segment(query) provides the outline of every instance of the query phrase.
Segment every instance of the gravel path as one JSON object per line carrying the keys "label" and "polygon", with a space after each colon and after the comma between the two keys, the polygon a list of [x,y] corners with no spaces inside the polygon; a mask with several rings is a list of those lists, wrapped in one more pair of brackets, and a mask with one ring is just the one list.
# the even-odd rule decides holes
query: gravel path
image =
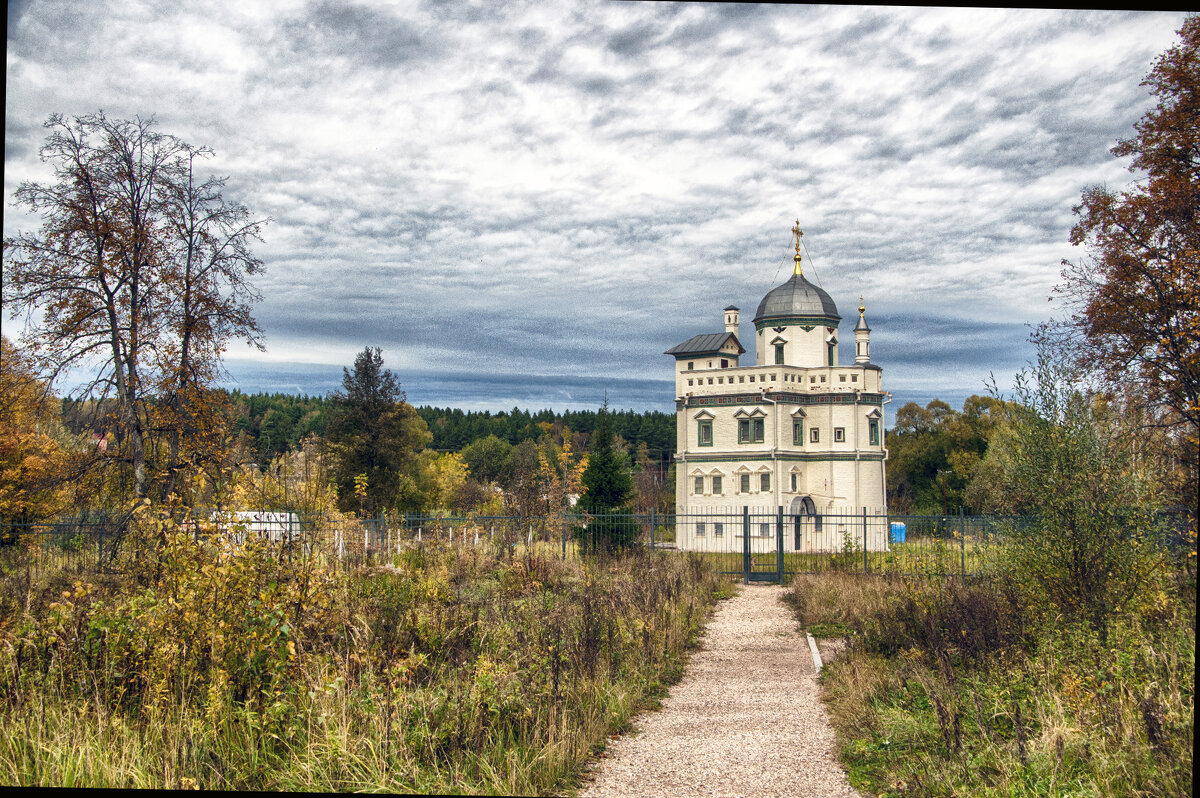
{"label": "gravel path", "polygon": [[580,795],[589,798],[629,796],[856,796],[834,755],[834,735],[818,697],[812,658],[805,636],[798,632],[792,612],[781,602],[783,589],[773,585],[742,586],[739,595],[718,605],[698,651],[693,652],[681,682],[672,688],[659,712],[647,713],[638,719],[639,731],[611,741]]}

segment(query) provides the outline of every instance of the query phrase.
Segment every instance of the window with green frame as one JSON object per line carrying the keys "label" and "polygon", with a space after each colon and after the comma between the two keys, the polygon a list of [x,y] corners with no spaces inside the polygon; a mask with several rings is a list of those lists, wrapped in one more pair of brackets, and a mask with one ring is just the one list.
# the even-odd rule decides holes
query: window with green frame
{"label": "window with green frame", "polygon": [[869,441],[870,445],[875,446],[879,445],[880,442],[879,437],[879,423],[878,419],[871,419],[869,422]]}
{"label": "window with green frame", "polygon": [[780,343],[774,345],[774,353],[775,359],[774,361],[776,365],[784,365],[784,344]]}
{"label": "window with green frame", "polygon": [[827,358],[827,365],[831,367],[835,365],[835,356],[837,343],[834,341],[828,343]]}
{"label": "window with green frame", "polygon": [[802,418],[793,418],[793,444],[797,446],[802,446],[804,443],[804,422]]}
{"label": "window with green frame", "polygon": [[765,427],[764,420],[760,418],[754,419],[743,419],[739,420],[739,432],[738,437],[739,443],[760,443],[764,441],[764,433]]}
{"label": "window with green frame", "polygon": [[712,419],[707,420],[699,420],[697,423],[697,442],[699,446],[713,446],[713,434]]}
{"label": "window with green frame", "polygon": [[750,474],[740,474],[740,493],[747,494],[750,492]]}
{"label": "window with green frame", "polygon": [[765,492],[770,490],[770,473],[761,473],[760,476],[760,491]]}
{"label": "window with green frame", "polygon": [[703,476],[695,476],[694,479],[694,495],[702,495],[704,491],[704,480]]}
{"label": "window with green frame", "polygon": [[723,491],[722,478],[719,474],[712,476],[712,495],[721,495]]}

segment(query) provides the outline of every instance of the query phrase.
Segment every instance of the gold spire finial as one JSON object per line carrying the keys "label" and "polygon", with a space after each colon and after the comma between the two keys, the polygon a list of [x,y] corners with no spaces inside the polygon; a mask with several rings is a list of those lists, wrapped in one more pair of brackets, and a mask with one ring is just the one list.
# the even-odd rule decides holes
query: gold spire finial
{"label": "gold spire finial", "polygon": [[799,227],[799,222],[797,218],[792,231],[795,236],[794,275],[802,275],[801,267],[800,244],[800,238],[803,234]]}
{"label": "gold spire finial", "polygon": [[865,305],[863,301],[863,297],[864,296],[860,295],[860,302],[859,311],[861,317],[865,312]]}

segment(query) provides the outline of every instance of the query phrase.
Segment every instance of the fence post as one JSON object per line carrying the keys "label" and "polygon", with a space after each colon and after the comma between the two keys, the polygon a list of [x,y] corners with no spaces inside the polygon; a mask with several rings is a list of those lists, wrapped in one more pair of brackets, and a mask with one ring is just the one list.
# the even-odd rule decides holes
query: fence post
{"label": "fence post", "polygon": [[959,511],[959,522],[961,562],[961,574],[964,579],[965,577],[965,533],[966,529],[965,524],[965,509],[960,506]]}
{"label": "fence post", "polygon": [[748,585],[750,580],[751,546],[750,534],[751,530],[749,507],[744,505],[743,510],[743,558],[744,584]]}
{"label": "fence post", "polygon": [[863,569],[865,575],[869,570],[868,557],[868,540],[867,517],[867,509],[864,505],[862,509],[863,550]]}
{"label": "fence post", "polygon": [[777,525],[776,533],[777,541],[777,577],[778,583],[781,587],[784,582],[785,569],[784,562],[784,548],[783,543],[784,521],[784,508],[780,504],[777,511]]}

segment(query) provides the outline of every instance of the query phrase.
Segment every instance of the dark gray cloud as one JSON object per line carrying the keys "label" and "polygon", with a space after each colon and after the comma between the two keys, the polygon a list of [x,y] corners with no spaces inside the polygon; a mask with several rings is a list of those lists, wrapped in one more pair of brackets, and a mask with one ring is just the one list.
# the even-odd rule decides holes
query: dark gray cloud
{"label": "dark gray cloud", "polygon": [[434,57],[440,48],[431,31],[420,32],[415,25],[386,11],[355,3],[337,2],[314,2],[307,5],[299,15],[284,21],[278,26],[274,38],[281,55],[288,60],[297,60],[307,63],[325,58],[345,59],[359,69],[385,69],[420,59]]}
{"label": "dark gray cloud", "polygon": [[[1122,186],[1131,177],[1107,151],[1151,104],[1140,82],[1157,54],[1173,43],[1182,14],[726,4],[360,3],[297,2],[279,6],[202,0],[147,9],[119,4],[29,4],[10,12],[4,186],[9,201],[19,181],[49,176],[36,155],[48,114],[156,115],[163,130],[217,150],[212,169],[230,176],[227,192],[273,222],[259,253],[267,263],[260,316],[269,350],[258,359],[277,371],[292,363],[347,364],[364,345],[379,345],[402,373],[583,375],[591,379],[667,379],[671,363],[659,353],[698,332],[719,329],[721,308],[733,301],[750,317],[762,295],[791,272],[790,226],[798,216],[806,233],[805,270],[846,310],[865,294],[885,381],[914,395],[954,391],[993,370],[1003,378],[1024,363],[1024,325],[1045,319],[1061,258],[1077,256],[1066,241],[1079,191],[1090,182]],[[6,236],[37,221],[11,207],[4,220]]]}

